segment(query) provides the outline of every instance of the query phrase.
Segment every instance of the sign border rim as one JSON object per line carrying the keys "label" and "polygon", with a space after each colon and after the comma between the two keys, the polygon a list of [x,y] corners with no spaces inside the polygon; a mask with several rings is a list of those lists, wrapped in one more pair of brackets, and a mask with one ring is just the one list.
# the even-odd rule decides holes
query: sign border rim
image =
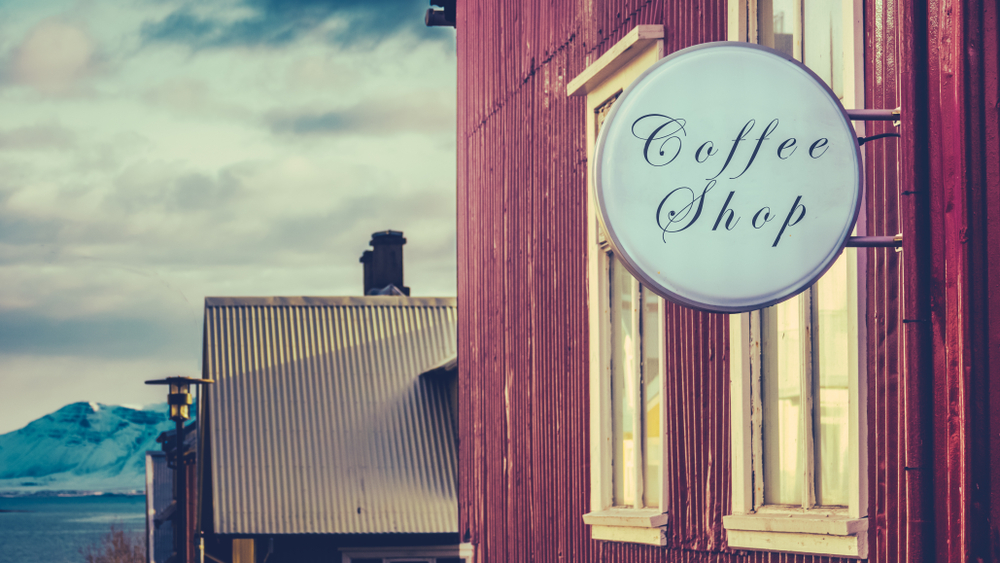
{"label": "sign border rim", "polygon": [[[608,127],[602,126],[595,144],[591,186],[598,209],[598,217],[616,254],[630,273],[653,292],[667,300],[693,309],[715,313],[733,314],[757,310],[774,305],[795,297],[816,283],[833,265],[843,252],[857,222],[865,195],[865,168],[859,144],[854,143],[854,154],[858,172],[855,207],[849,226],[827,261],[814,277],[800,282],[793,290],[786,292],[771,300],[739,306],[725,306],[697,301],[667,290],[636,266],[631,257],[623,251],[614,229],[609,226],[602,191],[597,187],[601,180],[601,165]],[[616,115],[622,104],[636,86],[657,69],[671,60],[686,54],[700,50],[723,47],[747,48],[772,54],[796,65],[815,81],[835,103],[850,131],[856,131],[847,111],[830,86],[805,64],[784,53],[762,45],[738,41],[715,41],[696,45],[682,49],[656,61],[623,90],[621,95],[616,99],[604,123],[610,123]]]}

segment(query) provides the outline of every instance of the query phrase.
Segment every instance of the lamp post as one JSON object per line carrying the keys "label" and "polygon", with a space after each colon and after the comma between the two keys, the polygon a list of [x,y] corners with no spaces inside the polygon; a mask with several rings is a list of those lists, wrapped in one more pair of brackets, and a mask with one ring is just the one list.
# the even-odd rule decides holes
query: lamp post
{"label": "lamp post", "polygon": [[188,563],[188,552],[186,540],[186,472],[184,468],[184,440],[183,433],[184,421],[190,419],[190,407],[193,403],[193,398],[190,392],[190,386],[213,383],[213,380],[176,376],[157,380],[149,380],[144,383],[151,385],[169,385],[168,402],[170,410],[169,418],[175,422],[174,467],[175,473],[176,495],[174,542],[175,555],[177,563]]}

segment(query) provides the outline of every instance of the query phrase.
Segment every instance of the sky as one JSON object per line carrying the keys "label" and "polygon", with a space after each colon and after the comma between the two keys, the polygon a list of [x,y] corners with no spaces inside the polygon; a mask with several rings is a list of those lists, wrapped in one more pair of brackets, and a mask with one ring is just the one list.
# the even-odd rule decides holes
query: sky
{"label": "sky", "polygon": [[137,405],[164,402],[165,388],[142,385],[144,380],[170,375],[200,376],[203,297],[253,295],[361,295],[362,269],[358,259],[375,231],[393,229],[405,232],[405,282],[416,296],[454,296],[456,287],[455,176],[455,41],[453,28],[425,28],[426,0],[192,0],[7,0],[0,4],[0,434],[12,431],[71,402]]}

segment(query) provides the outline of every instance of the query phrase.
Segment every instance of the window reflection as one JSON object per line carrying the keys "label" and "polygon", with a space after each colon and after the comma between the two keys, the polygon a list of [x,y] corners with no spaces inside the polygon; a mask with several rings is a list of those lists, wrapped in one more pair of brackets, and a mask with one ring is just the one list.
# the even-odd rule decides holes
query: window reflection
{"label": "window reflection", "polygon": [[803,2],[796,0],[758,0],[758,39],[760,44],[773,48],[803,62],[831,87],[839,99],[844,97],[844,72],[843,19],[842,0],[810,0]]}
{"label": "window reflection", "polygon": [[661,405],[660,382],[660,341],[662,337],[660,307],[660,298],[643,287],[642,292],[643,307],[642,314],[642,354],[643,358],[642,373],[644,442],[643,458],[645,462],[644,481],[644,507],[659,507],[660,491],[662,476],[661,462],[662,458],[660,417]]}
{"label": "window reflection", "polygon": [[794,0],[758,0],[758,27],[759,43],[777,50],[791,57],[798,58],[801,46],[799,10],[798,2]]}
{"label": "window reflection", "polygon": [[844,70],[843,49],[843,37],[842,0],[811,0],[803,3],[803,62],[830,86],[841,100],[844,96],[843,74]]}
{"label": "window reflection", "polygon": [[614,256],[610,255],[612,334],[612,386],[614,453],[613,463],[614,505],[634,505],[636,484],[634,415],[635,407],[635,378],[629,375],[637,372],[633,326],[633,315],[638,313],[633,309],[632,294],[633,278]]}
{"label": "window reflection", "polygon": [[801,383],[800,298],[794,298],[762,311],[762,372],[763,434],[764,504],[802,504],[802,476],[804,461],[800,445],[802,428],[800,423]]}
{"label": "window reflection", "polygon": [[[660,298],[640,285],[613,255],[608,253],[610,283],[612,342],[611,380],[613,412],[613,500],[615,506],[630,506],[659,507],[662,483],[662,455],[660,414],[661,410],[660,375],[661,366],[660,345],[662,320]],[[636,497],[641,479],[642,499]]]}
{"label": "window reflection", "polygon": [[848,273],[847,255],[845,251],[828,272],[816,285],[813,290],[814,316],[816,320],[814,358],[816,395],[813,400],[817,406],[814,425],[818,430],[815,448],[816,502],[820,505],[848,505],[847,465],[848,455],[848,398],[849,357],[847,353],[849,336]]}

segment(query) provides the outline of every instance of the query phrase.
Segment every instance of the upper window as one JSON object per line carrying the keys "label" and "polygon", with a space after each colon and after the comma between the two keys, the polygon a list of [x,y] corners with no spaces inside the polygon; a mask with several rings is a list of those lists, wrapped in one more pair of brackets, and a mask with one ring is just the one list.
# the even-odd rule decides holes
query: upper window
{"label": "upper window", "polygon": [[[665,537],[662,528],[666,523],[663,472],[664,461],[662,444],[663,412],[663,300],[643,287],[625,268],[615,254],[598,220],[595,201],[588,195],[588,260],[590,328],[591,449],[592,491],[591,512],[583,516],[594,539],[664,545]],[[638,26],[569,84],[569,95],[586,96],[587,142],[588,154],[592,154],[597,134],[617,96],[646,69],[663,56],[662,26]]]}
{"label": "upper window", "polygon": [[[610,343],[602,355],[602,369],[610,373],[608,395],[611,399],[610,412],[611,448],[612,506],[628,508],[657,508],[661,507],[662,455],[660,432],[660,403],[662,322],[660,298],[644,287],[624,267],[611,249],[602,227],[597,224],[600,277],[598,293],[610,295],[607,308],[597,301],[593,304],[605,312],[601,320],[610,334]],[[597,108],[595,115],[598,129],[618,94]]]}
{"label": "upper window", "polygon": [[[731,359],[733,426],[733,514],[724,519],[731,547],[857,557],[867,557],[867,536],[864,365],[861,353],[864,332],[858,324],[863,317],[863,295],[858,292],[859,272],[863,274],[864,264],[853,249],[847,249],[815,285],[796,297],[772,307],[731,318]],[[730,39],[756,41],[802,61],[830,86],[847,108],[855,107],[858,99],[861,16],[861,0],[730,0]]]}

